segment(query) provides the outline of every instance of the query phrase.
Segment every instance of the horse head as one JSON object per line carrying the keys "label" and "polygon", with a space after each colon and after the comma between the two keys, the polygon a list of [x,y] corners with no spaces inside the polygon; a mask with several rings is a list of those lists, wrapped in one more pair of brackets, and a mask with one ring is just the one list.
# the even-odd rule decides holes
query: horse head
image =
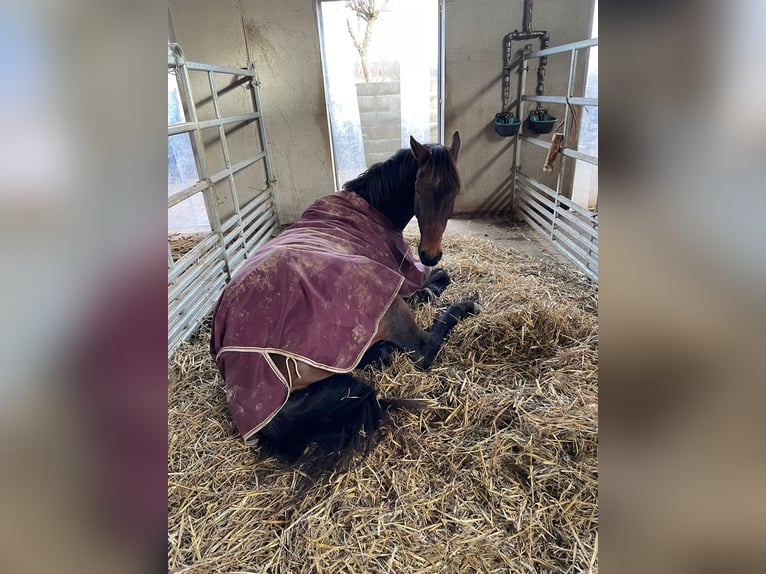
{"label": "horse head", "polygon": [[457,160],[461,142],[458,131],[453,134],[450,148],[439,145],[423,145],[410,136],[410,145],[412,153],[418,161],[418,168],[415,185],[414,214],[417,219],[420,233],[419,258],[424,265],[431,266],[436,265],[442,256],[442,237],[448,220],[452,215],[456,198],[462,186],[462,180],[457,165]]}

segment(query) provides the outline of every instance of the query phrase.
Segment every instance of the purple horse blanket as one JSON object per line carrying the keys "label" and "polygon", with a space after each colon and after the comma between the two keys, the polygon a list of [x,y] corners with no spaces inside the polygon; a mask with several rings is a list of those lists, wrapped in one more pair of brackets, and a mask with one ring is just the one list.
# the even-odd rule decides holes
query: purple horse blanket
{"label": "purple horse blanket", "polygon": [[382,214],[353,192],[339,192],[319,199],[308,208],[299,220],[252,255],[226,286],[214,311],[210,350],[225,381],[228,406],[238,430],[248,445],[254,441],[254,435],[270,421],[286,403],[291,386],[268,355],[279,354],[295,361],[333,372],[349,372],[355,368],[373,339],[383,316],[397,296],[408,296],[421,287],[426,279],[426,268],[414,258],[400,231]]}

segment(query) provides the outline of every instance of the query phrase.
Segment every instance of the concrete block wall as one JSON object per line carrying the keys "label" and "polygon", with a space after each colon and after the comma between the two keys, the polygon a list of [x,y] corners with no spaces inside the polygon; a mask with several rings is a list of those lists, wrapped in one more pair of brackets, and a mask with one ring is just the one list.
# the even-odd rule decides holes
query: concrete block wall
{"label": "concrete block wall", "polygon": [[365,159],[367,167],[387,159],[401,147],[401,105],[400,86],[399,82],[372,82],[356,84],[358,102],[361,126],[364,143]]}

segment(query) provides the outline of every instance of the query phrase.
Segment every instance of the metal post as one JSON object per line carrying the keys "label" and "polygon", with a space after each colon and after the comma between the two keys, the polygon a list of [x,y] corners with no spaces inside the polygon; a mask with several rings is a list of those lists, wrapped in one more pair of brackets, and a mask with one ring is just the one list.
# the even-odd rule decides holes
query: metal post
{"label": "metal post", "polygon": [[[568,160],[566,156],[562,155],[557,167],[556,192],[552,216],[551,233],[551,241],[555,240],[555,228],[560,206],[560,199],[564,168],[565,164]],[[570,53],[570,66],[567,84],[566,98],[567,100],[571,97],[574,74],[577,60],[577,50],[573,49]],[[569,118],[570,114],[569,105],[567,102],[565,109],[563,123],[563,143],[565,147],[569,139],[569,129],[570,125]]]}
{"label": "metal post", "polygon": [[[243,242],[243,249],[246,250],[244,243],[244,236],[242,232],[242,221],[239,202],[236,193],[236,187],[234,179],[234,174],[231,170],[232,166],[226,138],[224,125],[221,123],[218,128],[226,170],[230,170],[227,177],[229,183],[230,191],[235,213],[239,224],[240,236]],[[215,116],[217,120],[221,120],[222,116],[213,71],[210,69],[207,73],[211,93]],[[228,262],[228,254],[226,258]]]}
{"label": "metal post", "polygon": [[[258,119],[259,132],[265,155],[264,159],[267,182],[267,187],[270,191],[271,200],[275,208],[276,214],[276,186],[277,180],[274,174],[271,161],[271,157],[267,135],[265,127],[264,116],[262,112],[262,105],[259,88],[260,88],[260,81],[256,73],[253,63],[249,63],[248,68],[253,75],[251,81],[251,95],[255,109],[260,115]],[[279,218],[277,214],[277,221],[279,224]]]}
{"label": "metal post", "polygon": [[[526,78],[528,67],[528,63],[526,56],[531,50],[531,44],[525,45],[521,56],[520,69],[520,78],[519,82],[516,106],[516,115],[521,121],[522,117],[522,96],[525,90]],[[520,170],[520,142],[521,128],[515,137],[515,146],[514,150],[515,156],[514,160],[516,168]]]}
{"label": "metal post", "polygon": [[445,119],[444,115],[445,107],[445,73],[444,75],[446,53],[445,44],[445,23],[446,19],[445,8],[445,0],[439,0],[439,20],[438,41],[439,45],[438,52],[437,81],[437,100],[438,112],[437,116],[438,126],[438,141],[443,144],[446,144],[445,139]]}
{"label": "metal post", "polygon": [[[525,86],[527,70],[527,64],[526,55],[531,49],[531,45],[527,43],[524,47],[520,57],[519,70],[519,81],[517,93],[516,112],[516,117],[521,120],[521,114],[522,96]],[[517,174],[520,170],[520,145],[521,129],[514,137],[514,160],[512,168],[512,200],[511,211],[514,212],[515,208],[517,189]]]}
{"label": "metal post", "polygon": [[[195,103],[193,99],[184,54],[179,44],[172,45],[173,54],[176,60],[176,76],[179,82],[179,91],[188,115],[188,119],[195,124],[195,128],[192,132],[192,142],[196,152],[194,156],[198,174],[200,180],[210,181],[207,169],[207,161],[205,148],[197,116]],[[219,236],[222,260],[226,263],[226,253],[220,218],[215,202],[212,196],[212,184],[202,192],[205,205],[212,231]],[[226,265],[227,274],[230,276],[227,263]]]}
{"label": "metal post", "polygon": [[[570,67],[567,85],[566,98],[567,101],[572,95],[572,89],[574,77],[574,73],[577,61],[577,49],[571,51],[570,56]],[[563,132],[564,136],[563,141],[563,145],[566,146],[569,139],[569,120],[570,112],[568,102],[565,106],[565,110],[563,124]],[[556,190],[558,195],[561,191],[561,187],[563,176],[563,170],[564,160],[562,156],[562,161],[558,164]]]}

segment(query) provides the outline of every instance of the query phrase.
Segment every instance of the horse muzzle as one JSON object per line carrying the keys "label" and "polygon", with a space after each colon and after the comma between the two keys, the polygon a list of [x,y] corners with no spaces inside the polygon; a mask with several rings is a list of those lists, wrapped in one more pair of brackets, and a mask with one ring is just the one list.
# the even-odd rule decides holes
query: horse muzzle
{"label": "horse muzzle", "polygon": [[423,250],[419,250],[419,258],[422,264],[429,266],[433,266],[437,264],[440,260],[442,256],[442,252],[438,251],[435,255],[431,256]]}

